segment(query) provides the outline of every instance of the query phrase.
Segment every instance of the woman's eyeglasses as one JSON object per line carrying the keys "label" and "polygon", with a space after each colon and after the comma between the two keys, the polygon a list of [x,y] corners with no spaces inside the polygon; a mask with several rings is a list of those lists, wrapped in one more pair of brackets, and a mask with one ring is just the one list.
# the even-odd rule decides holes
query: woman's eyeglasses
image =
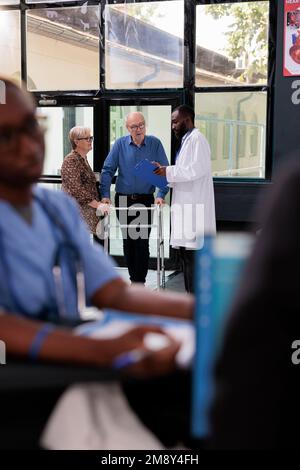
{"label": "woman's eyeglasses", "polygon": [[92,136],[88,137],[78,138],[75,140],[86,140],[86,141],[91,143],[92,142],[93,142],[94,137]]}

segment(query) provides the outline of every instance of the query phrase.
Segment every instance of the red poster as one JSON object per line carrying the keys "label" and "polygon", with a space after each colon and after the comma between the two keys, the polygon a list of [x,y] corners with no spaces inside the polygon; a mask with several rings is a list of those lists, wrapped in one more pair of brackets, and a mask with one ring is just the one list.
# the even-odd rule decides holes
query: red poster
{"label": "red poster", "polygon": [[284,9],[284,47],[283,70],[283,76],[300,76],[300,1],[292,0],[285,0]]}

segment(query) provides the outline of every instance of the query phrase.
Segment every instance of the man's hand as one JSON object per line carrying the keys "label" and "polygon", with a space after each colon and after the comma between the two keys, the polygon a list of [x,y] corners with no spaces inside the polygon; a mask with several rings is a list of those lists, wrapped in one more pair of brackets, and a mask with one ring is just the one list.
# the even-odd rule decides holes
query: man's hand
{"label": "man's hand", "polygon": [[158,162],[152,161],[154,162],[150,162],[157,166],[157,169],[154,170],[154,173],[160,176],[166,176],[166,168],[168,167],[160,165]]}
{"label": "man's hand", "polygon": [[96,214],[99,216],[104,216],[109,214],[110,210],[110,205],[107,203],[105,203],[99,202],[97,208]]}
{"label": "man's hand", "polygon": [[155,198],[154,204],[160,205],[161,206],[165,204],[165,200],[162,198],[159,197]]}

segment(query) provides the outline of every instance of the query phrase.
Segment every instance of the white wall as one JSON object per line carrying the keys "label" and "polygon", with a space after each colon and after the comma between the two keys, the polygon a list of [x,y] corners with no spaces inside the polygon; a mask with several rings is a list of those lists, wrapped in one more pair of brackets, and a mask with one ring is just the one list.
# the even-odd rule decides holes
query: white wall
{"label": "white wall", "polygon": [[97,48],[93,51],[57,40],[29,32],[28,34],[27,57],[27,66],[28,76],[32,79],[36,86],[36,90],[71,90],[76,89],[80,90],[99,89],[99,53]]}
{"label": "white wall", "polygon": [[0,65],[0,73],[8,76],[15,75],[20,76],[21,65],[20,46],[20,14],[16,11],[0,11],[0,58],[1,56]]}
{"label": "white wall", "polygon": [[[48,107],[38,108],[38,114],[42,115],[45,119],[42,120],[46,128],[45,135],[46,152],[45,157],[44,169],[43,174],[60,174],[60,169],[65,155],[63,153],[63,123],[64,109],[60,107],[56,108]],[[93,132],[93,108],[89,107],[78,107],[76,110],[76,125],[90,127],[92,134]],[[88,155],[88,160],[93,168],[93,150]],[[71,144],[70,146],[70,152],[71,150]]]}

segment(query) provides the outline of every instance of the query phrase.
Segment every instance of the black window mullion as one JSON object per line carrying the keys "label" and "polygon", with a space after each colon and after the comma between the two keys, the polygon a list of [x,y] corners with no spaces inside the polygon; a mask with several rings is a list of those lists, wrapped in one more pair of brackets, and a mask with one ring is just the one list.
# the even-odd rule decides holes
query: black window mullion
{"label": "black window mullion", "polygon": [[20,6],[20,30],[21,52],[21,78],[24,83],[27,83],[27,52],[26,31],[26,12],[27,8],[24,1],[21,1]]}
{"label": "black window mullion", "polygon": [[195,57],[196,35],[196,6],[194,0],[185,0],[184,5],[184,78],[185,100],[186,104],[188,104],[193,107],[194,105],[194,95],[195,73]]}
{"label": "black window mullion", "polygon": [[101,0],[100,9],[100,42],[99,46],[100,62],[99,60],[100,68],[100,75],[99,79],[100,83],[100,90],[104,91],[105,89],[105,5],[107,4],[107,0]]}
{"label": "black window mullion", "polygon": [[270,181],[272,177],[272,164],[274,156],[273,153],[273,131],[274,133],[273,124],[274,94],[274,86],[275,76],[274,72],[275,68],[276,50],[276,38],[277,10],[277,2],[271,0],[269,4],[269,39],[268,46],[269,50],[268,61],[268,89],[267,112],[266,135],[266,142],[265,175],[265,179]]}
{"label": "black window mullion", "polygon": [[100,172],[102,168],[105,159],[108,153],[109,149],[109,109],[106,100],[103,98],[96,103],[94,110],[94,171]]}

